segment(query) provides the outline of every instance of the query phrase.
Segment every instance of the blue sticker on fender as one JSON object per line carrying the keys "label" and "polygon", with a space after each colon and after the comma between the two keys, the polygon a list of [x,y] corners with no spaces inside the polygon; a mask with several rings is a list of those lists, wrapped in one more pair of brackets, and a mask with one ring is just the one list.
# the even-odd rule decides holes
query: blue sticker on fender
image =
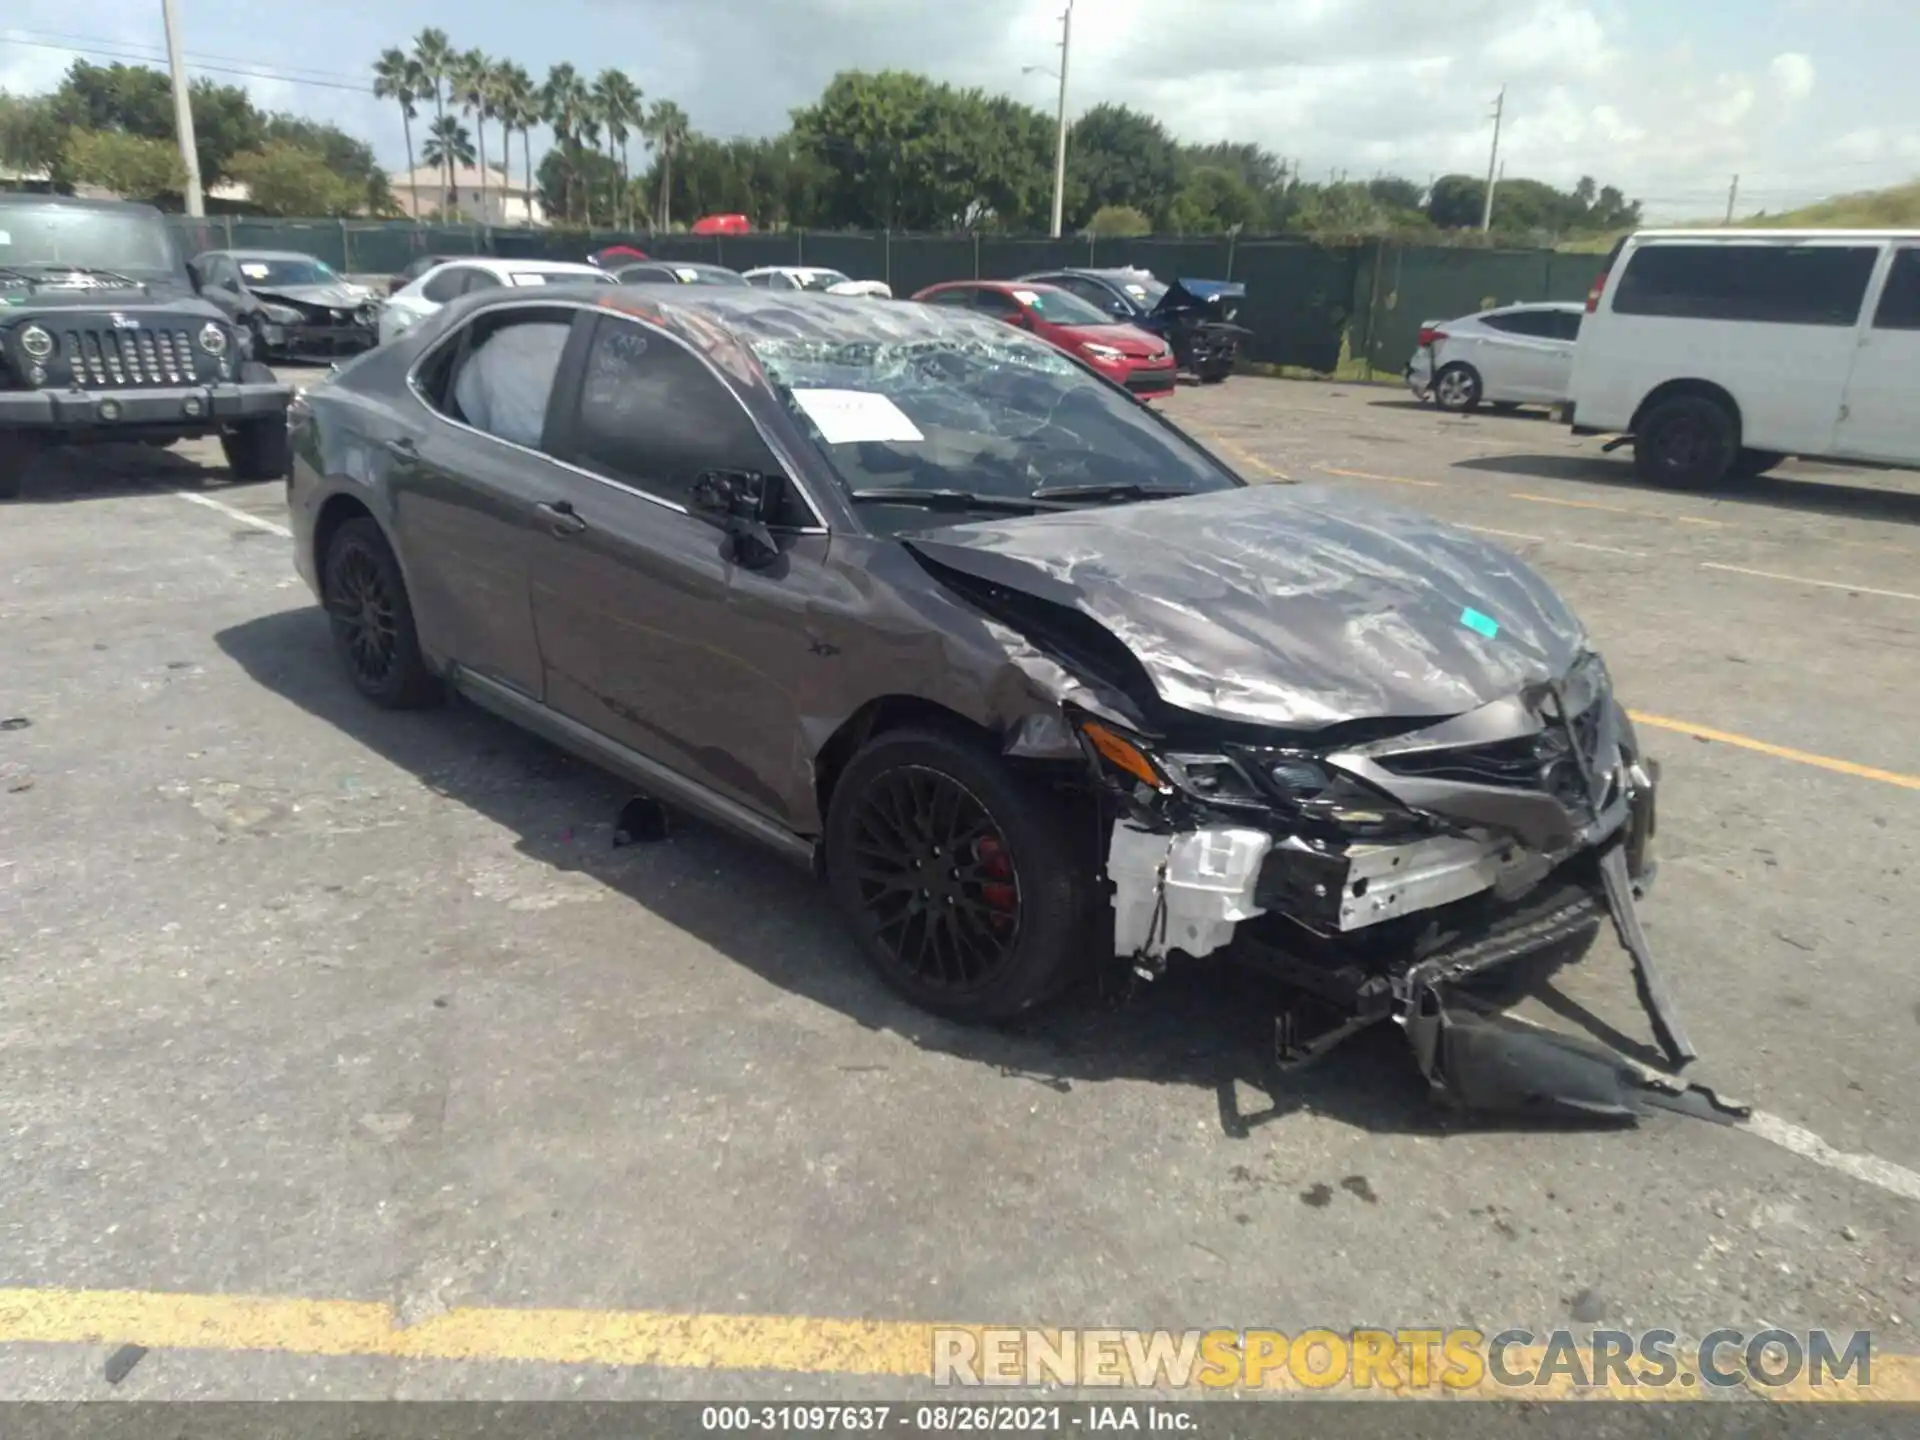
{"label": "blue sticker on fender", "polygon": [[1489,616],[1469,607],[1461,611],[1460,624],[1490,639],[1498,636],[1499,624]]}

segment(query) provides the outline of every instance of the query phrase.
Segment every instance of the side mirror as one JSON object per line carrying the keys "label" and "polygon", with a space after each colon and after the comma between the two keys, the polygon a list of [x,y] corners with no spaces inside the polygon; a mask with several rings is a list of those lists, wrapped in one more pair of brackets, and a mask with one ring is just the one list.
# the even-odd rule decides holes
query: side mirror
{"label": "side mirror", "polygon": [[187,263],[184,267],[192,289],[196,292],[202,291],[205,287],[205,280],[198,268],[191,263]]}
{"label": "side mirror", "polygon": [[779,550],[766,522],[777,510],[782,477],[751,470],[709,470],[698,475],[692,491],[690,509],[694,515],[720,527],[731,538],[735,561],[750,568],[760,568],[778,557]]}

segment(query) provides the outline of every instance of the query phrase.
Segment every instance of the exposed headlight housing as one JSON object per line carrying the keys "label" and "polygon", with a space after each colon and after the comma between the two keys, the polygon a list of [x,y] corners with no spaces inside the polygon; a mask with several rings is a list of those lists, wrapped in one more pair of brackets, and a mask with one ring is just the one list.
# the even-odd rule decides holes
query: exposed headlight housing
{"label": "exposed headlight housing", "polygon": [[262,304],[261,314],[270,322],[283,325],[300,324],[304,318],[302,312],[291,307],[272,304]]}
{"label": "exposed headlight housing", "polygon": [[223,328],[213,322],[209,322],[200,329],[197,339],[200,346],[206,353],[215,356],[223,355],[228,347],[228,338]]}
{"label": "exposed headlight housing", "polygon": [[56,348],[56,342],[51,332],[37,324],[30,324],[20,332],[19,341],[24,352],[31,358],[37,361],[44,361],[52,356]]}

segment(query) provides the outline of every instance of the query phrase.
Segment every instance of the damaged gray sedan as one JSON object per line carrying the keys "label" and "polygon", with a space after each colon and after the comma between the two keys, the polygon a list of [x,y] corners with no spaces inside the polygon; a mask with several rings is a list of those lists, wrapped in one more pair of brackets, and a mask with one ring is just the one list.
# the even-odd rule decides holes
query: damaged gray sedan
{"label": "damaged gray sedan", "polygon": [[1607,1113],[1702,1102],[1672,1077],[1520,1023],[1470,999],[1466,981],[1612,923],[1632,960],[1655,1032],[1676,1072],[1693,1054],[1656,978],[1634,901],[1649,877],[1656,776],[1582,626],[1544,580],[1508,552],[1428,518],[1302,487],[1254,486],[1126,391],[1043,342],[962,311],[717,287],[671,293],[552,287],[472,296],[308,390],[294,409],[291,497],[299,569],[324,604],[347,675],[375,703],[421,706],[451,690],[620,774],[657,802],[703,816],[822,872],[866,956],[889,984],[927,1010],[962,1021],[1003,1021],[1053,997],[1092,960],[1155,977],[1179,957],[1230,956],[1272,971],[1331,1017],[1315,1034],[1282,1017],[1281,1050],[1298,1059],[1375,1020],[1403,1025],[1433,1085],[1471,1105],[1536,1100]]}

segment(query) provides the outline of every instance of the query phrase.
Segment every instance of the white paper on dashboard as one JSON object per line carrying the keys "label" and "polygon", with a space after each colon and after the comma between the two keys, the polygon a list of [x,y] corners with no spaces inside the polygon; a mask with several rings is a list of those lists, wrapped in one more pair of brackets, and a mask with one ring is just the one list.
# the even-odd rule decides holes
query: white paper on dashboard
{"label": "white paper on dashboard", "polygon": [[922,442],[925,438],[911,420],[890,398],[878,393],[835,389],[796,389],[792,391],[795,400],[816,425],[828,444],[845,444],[867,442]]}

